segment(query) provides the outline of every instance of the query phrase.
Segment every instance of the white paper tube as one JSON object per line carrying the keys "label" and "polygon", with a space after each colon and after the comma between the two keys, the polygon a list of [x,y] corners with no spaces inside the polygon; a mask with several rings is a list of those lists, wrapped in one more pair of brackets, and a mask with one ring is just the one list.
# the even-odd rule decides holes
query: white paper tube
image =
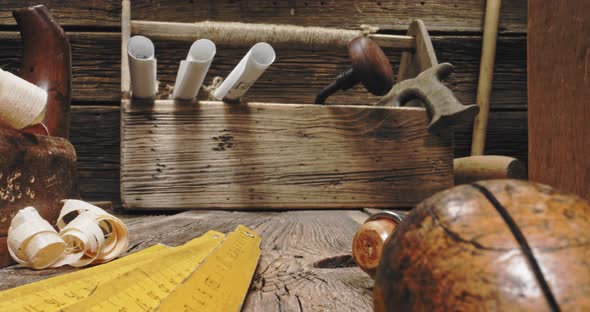
{"label": "white paper tube", "polygon": [[217,100],[227,99],[234,100],[242,96],[254,83],[262,74],[275,60],[275,51],[268,43],[262,42],[254,45],[234,69],[216,90],[212,94]]}
{"label": "white paper tube", "polygon": [[35,123],[37,120],[41,119],[45,109],[48,95],[46,91],[27,81],[9,72],[4,71],[0,69],[0,124],[6,125],[15,129],[20,129]]}
{"label": "white paper tube", "polygon": [[157,62],[155,58],[155,49],[151,40],[143,36],[134,36],[128,40],[128,53],[131,87],[132,96],[139,98],[153,98],[157,91],[157,87],[156,72]]}
{"label": "white paper tube", "polygon": [[198,93],[204,79],[212,61],[216,53],[216,47],[214,43],[207,39],[201,39],[194,42],[191,47],[186,60],[181,61],[172,96],[173,99],[182,99],[187,100],[194,99]]}

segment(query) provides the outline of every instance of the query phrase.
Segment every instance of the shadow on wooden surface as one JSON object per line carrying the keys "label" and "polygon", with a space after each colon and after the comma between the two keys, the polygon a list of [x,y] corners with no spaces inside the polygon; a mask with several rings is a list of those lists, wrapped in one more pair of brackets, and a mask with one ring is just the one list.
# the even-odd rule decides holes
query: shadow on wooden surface
{"label": "shadow on wooden surface", "polygon": [[[372,279],[357,267],[349,262],[353,236],[360,225],[369,216],[361,211],[347,211],[331,210],[321,211],[260,212],[199,211],[186,212],[170,216],[130,216],[122,218],[129,228],[130,238],[129,254],[159,243],[174,246],[180,245],[210,230],[230,232],[239,224],[243,224],[262,236],[262,255],[242,311],[287,311],[300,309],[304,311],[372,311]],[[73,268],[65,268],[36,271],[20,267],[14,266],[0,270],[1,290],[10,288],[73,271]]]}

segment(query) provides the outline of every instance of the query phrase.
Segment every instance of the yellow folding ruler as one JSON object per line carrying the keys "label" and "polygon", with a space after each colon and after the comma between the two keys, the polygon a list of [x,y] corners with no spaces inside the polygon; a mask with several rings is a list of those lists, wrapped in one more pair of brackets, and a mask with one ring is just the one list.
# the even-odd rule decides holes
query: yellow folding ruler
{"label": "yellow folding ruler", "polygon": [[246,294],[260,255],[260,237],[245,227],[239,225],[236,230],[228,235],[212,231],[181,246],[173,248],[168,248],[158,245],[110,263],[9,290],[0,293],[0,311],[186,311],[239,311]]}

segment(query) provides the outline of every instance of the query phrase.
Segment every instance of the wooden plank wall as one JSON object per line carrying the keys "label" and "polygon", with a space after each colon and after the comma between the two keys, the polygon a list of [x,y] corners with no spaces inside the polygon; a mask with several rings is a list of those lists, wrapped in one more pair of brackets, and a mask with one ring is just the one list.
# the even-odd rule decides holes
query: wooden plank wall
{"label": "wooden plank wall", "polygon": [[554,2],[547,2],[539,0],[530,0],[529,5],[530,10],[529,37],[529,69],[532,74],[529,78],[529,95],[531,100],[529,115],[531,120],[529,135],[531,144],[529,170],[531,180],[551,185],[561,190],[574,193],[590,201],[590,128],[588,124],[590,117],[590,90],[588,86],[590,79],[590,1],[573,0]]}
{"label": "wooden plank wall", "polygon": [[[439,61],[453,63],[457,70],[448,83],[463,104],[475,103],[485,0],[402,0],[388,1],[358,0],[290,1],[206,0],[133,0],[132,5],[132,19],[188,22],[206,20],[276,23],[351,28],[364,24],[377,25],[391,34],[404,34],[412,18],[422,18],[429,29]],[[72,45],[74,82],[73,87],[72,141],[77,149],[82,193],[88,200],[113,200],[119,198],[120,74],[120,0],[70,1],[47,0],[3,0],[0,8],[0,68],[17,73],[22,53],[19,33],[11,14],[12,9],[42,3],[49,7],[56,19],[64,26]],[[503,154],[527,160],[527,121],[526,56],[527,2],[523,0],[504,1],[501,14],[496,64],[486,154]],[[262,101],[311,103],[317,91],[348,66],[346,51],[310,51],[277,49],[277,61],[248,94],[251,100]],[[162,85],[173,84],[179,60],[187,54],[189,43],[155,42],[158,61],[158,75]],[[219,47],[206,83],[215,76],[225,76],[246,51],[229,47]],[[330,102],[342,104],[360,104],[377,100],[359,87],[345,94],[340,94],[330,98]],[[472,128],[466,126],[455,133],[455,153],[457,157],[469,154]],[[400,51],[386,50],[396,68],[399,63]]]}

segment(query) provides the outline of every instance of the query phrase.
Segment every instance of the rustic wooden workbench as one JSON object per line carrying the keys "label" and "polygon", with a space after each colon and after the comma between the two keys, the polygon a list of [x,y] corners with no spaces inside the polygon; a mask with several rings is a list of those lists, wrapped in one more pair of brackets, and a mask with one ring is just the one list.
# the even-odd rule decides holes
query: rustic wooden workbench
{"label": "rustic wooden workbench", "polygon": [[[129,227],[131,243],[127,253],[135,252],[158,243],[174,246],[179,245],[210,230],[230,232],[240,223],[262,235],[262,253],[243,311],[372,311],[372,279],[358,268],[352,259],[351,253],[352,239],[359,226],[368,217],[368,213],[359,210],[323,211],[311,211],[258,212],[212,211],[190,211],[169,215],[133,215],[121,216]],[[18,266],[13,266],[0,270],[0,290],[14,287],[73,271],[72,267],[38,271]]]}

